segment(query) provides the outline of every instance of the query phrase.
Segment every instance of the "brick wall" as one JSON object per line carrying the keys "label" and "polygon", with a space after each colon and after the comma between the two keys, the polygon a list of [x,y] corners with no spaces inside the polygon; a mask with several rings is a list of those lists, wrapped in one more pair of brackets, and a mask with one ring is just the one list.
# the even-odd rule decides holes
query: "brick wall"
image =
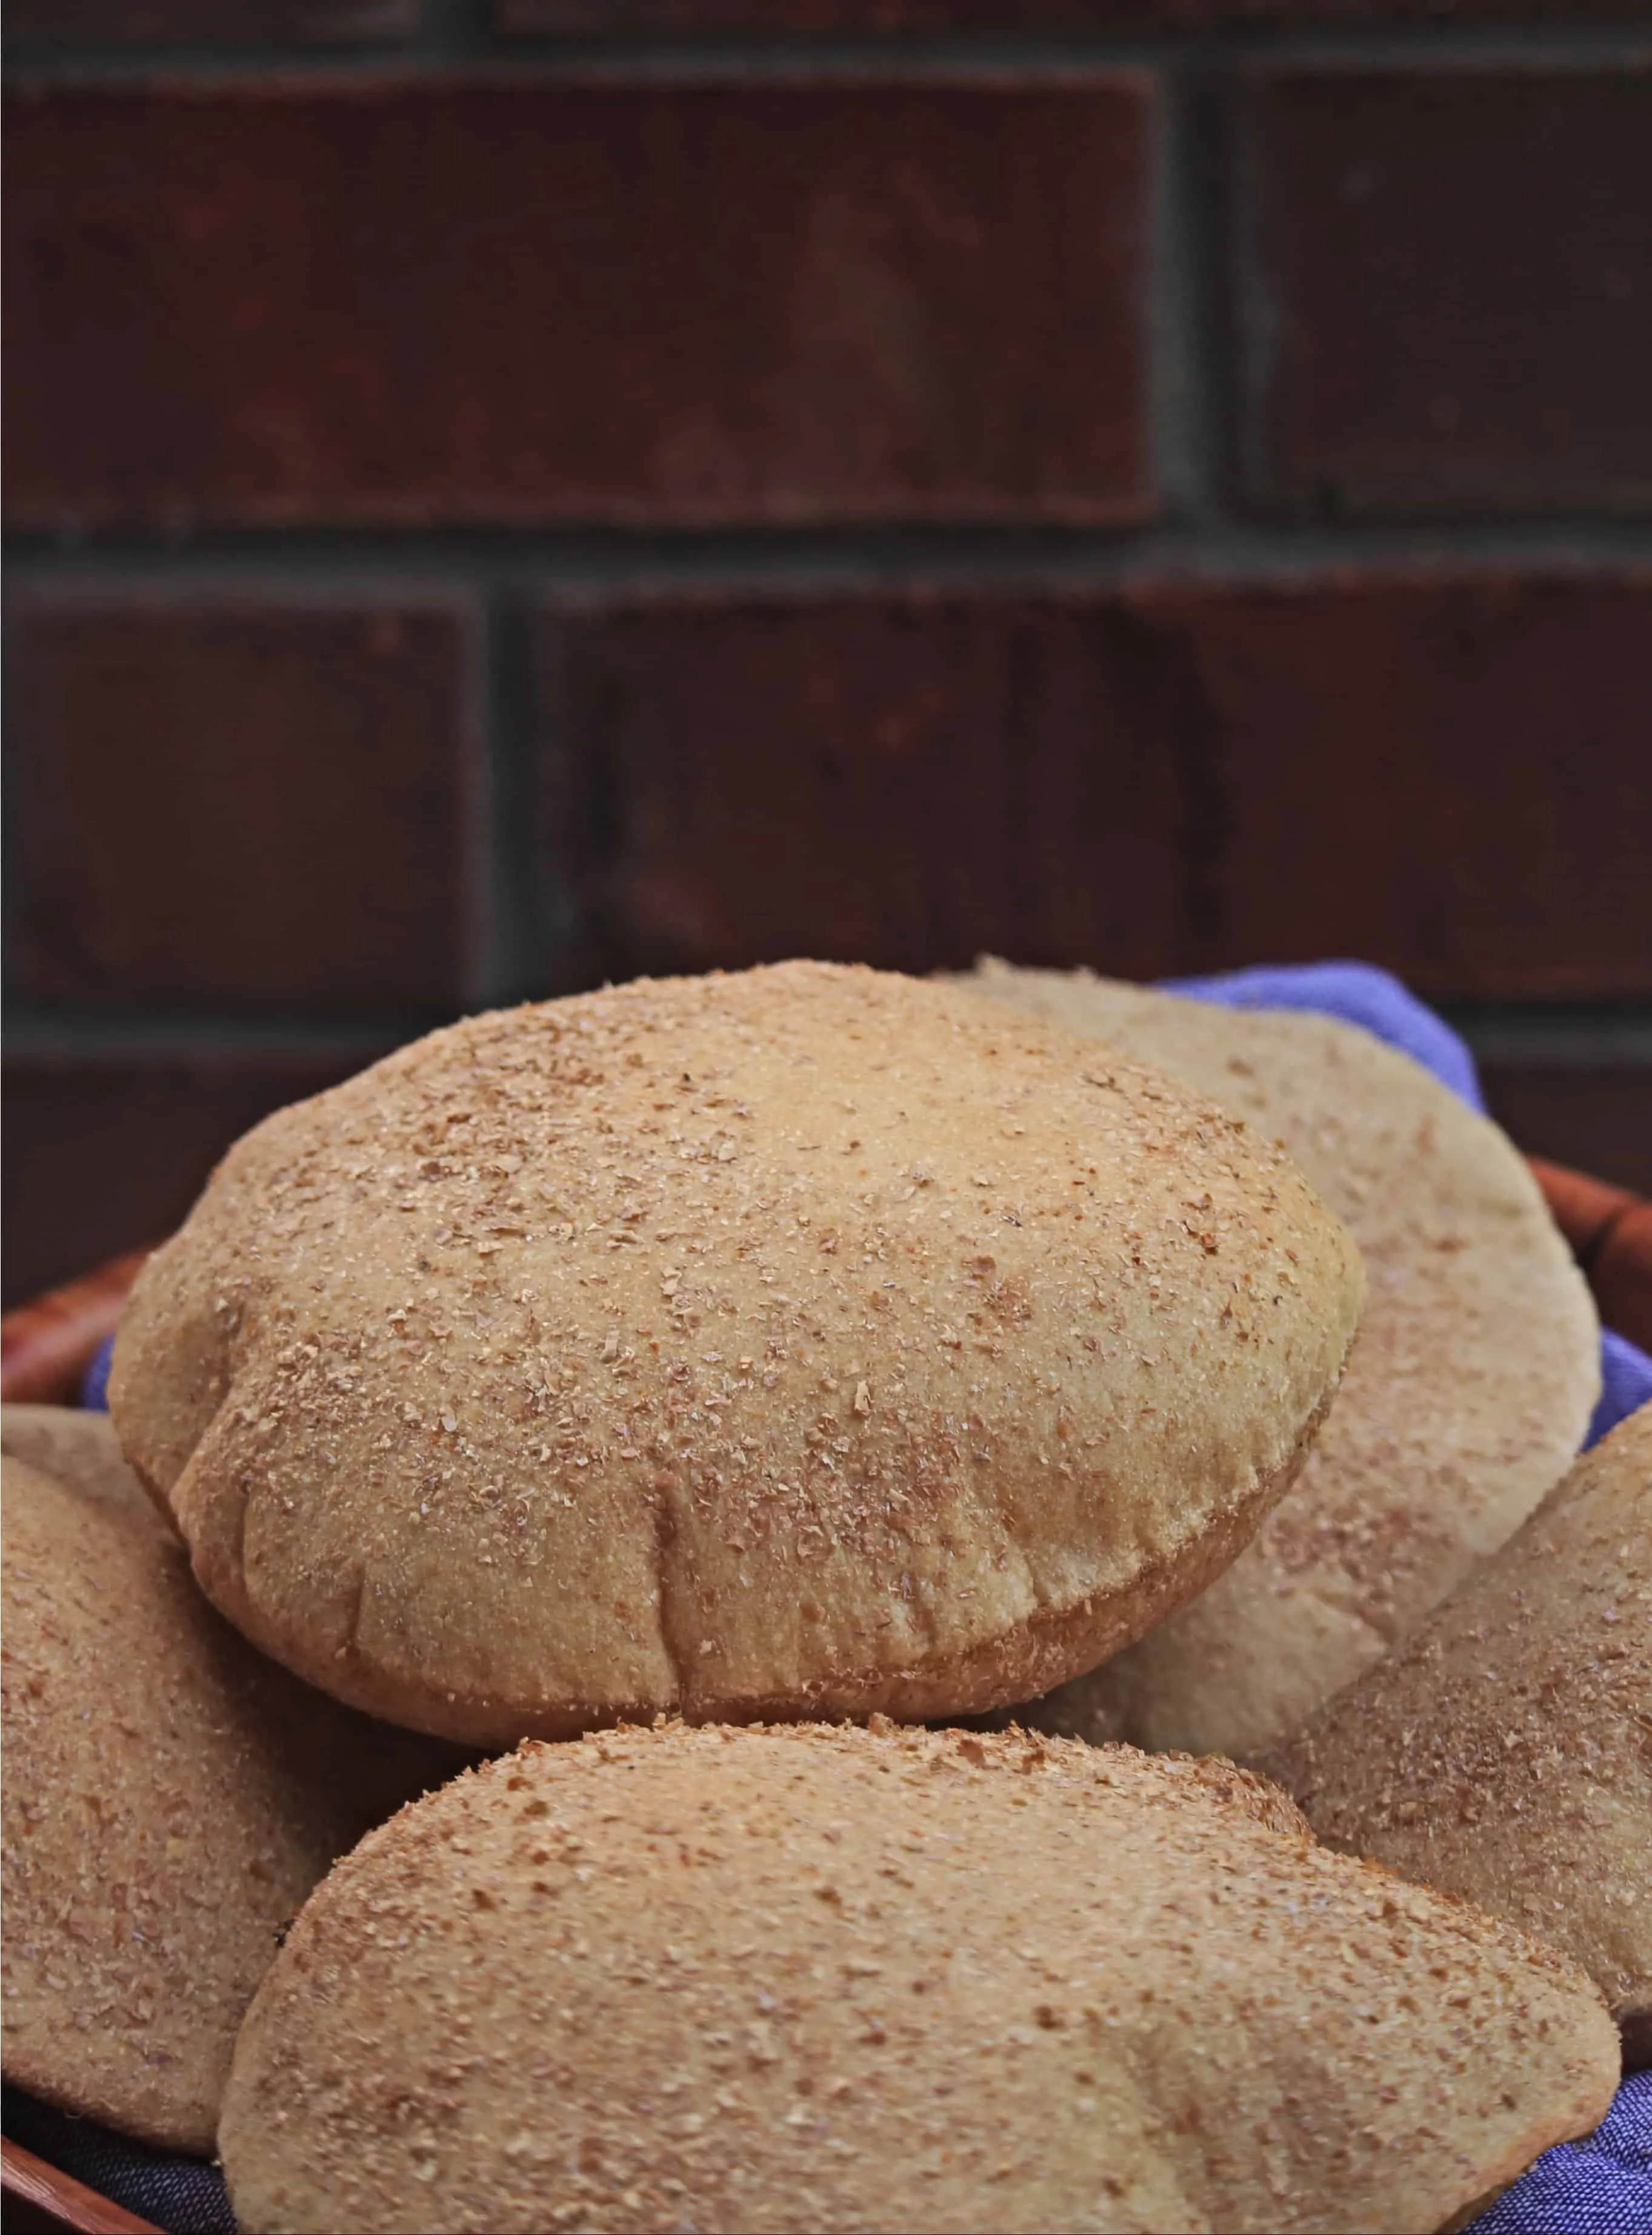
{"label": "brick wall", "polygon": [[257,1116],[461,1008],[621,975],[813,952],[922,970],[997,951],[1144,975],[1342,952],[1400,969],[1472,1032],[1505,1118],[1526,1144],[1652,1187],[1652,9],[1616,0],[12,0],[9,135],[8,1295],[21,1294],[175,1222],[222,1145]]}

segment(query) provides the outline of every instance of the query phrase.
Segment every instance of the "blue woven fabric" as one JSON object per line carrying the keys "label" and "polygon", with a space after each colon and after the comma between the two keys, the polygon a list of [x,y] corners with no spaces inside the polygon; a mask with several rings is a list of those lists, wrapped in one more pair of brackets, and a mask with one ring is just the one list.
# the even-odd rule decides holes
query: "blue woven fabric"
{"label": "blue woven fabric", "polygon": [[80,1403],[82,1410],[108,1411],[108,1385],[114,1338],[111,1335],[100,1345],[84,1374],[81,1388]]}
{"label": "blue woven fabric", "polygon": [[1602,1332],[1603,1388],[1583,1445],[1589,1449],[1621,1420],[1652,1400],[1652,1359],[1635,1345],[1609,1329]]}
{"label": "blue woven fabric", "polygon": [[173,2235],[236,2235],[223,2175],[215,2166],[148,2148],[92,2121],[62,2112],[9,2085],[4,2088],[0,2121],[8,2138],[95,2191]]}
{"label": "blue woven fabric", "polygon": [[1607,2117],[1593,2134],[1578,2142],[1561,2145],[1544,2153],[1533,2168],[1472,2222],[1467,2235],[1648,2235],[1652,2229],[1652,2073],[1642,2072],[1626,2078]]}
{"label": "blue woven fabric", "polygon": [[[1626,2080],[1605,2122],[1587,2140],[1553,2148],[1473,2223],[1466,2235],[1652,2235],[1652,2074]],[[1485,1110],[1472,1059],[1462,1039],[1388,973],[1358,963],[1334,962],[1301,967],[1250,969],[1221,977],[1172,980],[1165,990],[1231,1006],[1316,1011],[1361,1026],[1420,1062],[1476,1111]],[[49,2148],[12,2123],[12,2091],[8,2091],[5,2130],[41,2154],[175,2235],[213,2235],[233,2225],[217,2171],[188,2160],[160,2158],[100,2128],[29,2106],[32,2114],[56,2121]],[[1591,1444],[1652,1397],[1652,1359],[1610,1332],[1603,1336],[1603,1392],[1586,1439]],[[110,1345],[105,1343],[87,1373],[82,1401],[91,1409],[105,1407]],[[221,2217],[188,2216],[205,2209]]]}
{"label": "blue woven fabric", "polygon": [[112,1335],[100,1345],[82,1378],[80,1402],[82,1410],[108,1411],[108,1385],[114,1341]]}

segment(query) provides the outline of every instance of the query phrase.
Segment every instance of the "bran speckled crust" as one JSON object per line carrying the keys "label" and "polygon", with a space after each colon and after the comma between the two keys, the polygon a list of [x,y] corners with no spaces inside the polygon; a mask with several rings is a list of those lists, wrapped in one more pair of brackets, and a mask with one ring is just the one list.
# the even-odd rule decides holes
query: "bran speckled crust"
{"label": "bran speckled crust", "polygon": [[1628,2062],[1652,2063],[1652,1406],[1628,1419],[1580,1462],[1492,1563],[1460,1588],[1409,1642],[1325,1707],[1270,1764],[1298,1795],[1322,1838],[1507,1917],[1567,1953],[1595,1977],[1622,2025]]}
{"label": "bran speckled crust", "polygon": [[1284,1156],[1211,1104],[1133,1064],[938,986],[862,969],[794,963],[727,976],[639,983],[466,1021],[265,1122],[228,1155],[182,1233],[147,1265],[121,1325],[109,1393],[125,1450],[176,1517],[207,1594],[261,1646],[340,1698],[421,1727],[496,1744],[679,1710],[694,1720],[975,1711],[1044,1689],[1125,1643],[1231,1560],[1298,1466],[1342,1368],[1361,1295],[1358,1252]]}
{"label": "bran speckled crust", "polygon": [[122,1464],[108,1420],[43,1407],[5,1407],[0,1417],[5,1447],[3,1596],[3,2066],[6,2077],[50,2101],[161,2147],[210,2153],[237,2026],[286,1924],[336,1857],[393,1809],[464,1766],[455,1749],[356,1717],[263,1660],[206,1603],[191,1580],[186,1556]]}
{"label": "bran speckled crust", "polygon": [[1590,1296],[1524,1161],[1505,1137],[1405,1056],[1358,1028],[1321,1016],[1228,1009],[1076,973],[1019,970],[988,961],[966,983],[998,1000],[1083,1031],[1217,1098],[1283,1145],[1355,1237],[1368,1268],[1367,1309],[1335,1404],[1300,1478],[1240,1557],[1204,1594],[1129,1651],[1031,1709],[1025,1719],[1075,1735],[1245,1757],[1277,1742],[1414,1627],[1465,1575],[1505,1541],[1572,1462],[1599,1389],[1598,1327]]}
{"label": "bran speckled crust", "polygon": [[1595,1988],[1571,1965],[1502,1924],[1315,1845],[1286,1797],[1233,1767],[1028,1735],[928,1731],[850,1728],[662,1728],[525,1748],[454,1784],[367,1840],[311,1898],[251,2009],[238,2042],[219,2138],[238,2221],[249,2231],[528,2230],[912,2231],[1427,2231],[1604,2113],[1617,2080],[1617,2037]]}

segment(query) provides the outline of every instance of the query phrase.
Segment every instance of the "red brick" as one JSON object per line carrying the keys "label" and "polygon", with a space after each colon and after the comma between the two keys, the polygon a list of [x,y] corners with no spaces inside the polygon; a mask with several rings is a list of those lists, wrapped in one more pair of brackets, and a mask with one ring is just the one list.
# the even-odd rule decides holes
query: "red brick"
{"label": "red brick", "polygon": [[1637,1068],[1626,1065],[1578,1066],[1500,1062],[1480,1065],[1491,1111],[1525,1150],[1652,1196],[1652,1067]]}
{"label": "red brick", "polygon": [[1550,20],[1644,20],[1645,0],[494,0],[494,21],[505,31],[756,29],[793,30],[845,29],[872,31],[1044,25],[1068,28],[1218,26],[1275,22],[1384,23]]}
{"label": "red brick", "polygon": [[1529,581],[1368,580],[1306,588],[1168,585],[1043,598],[900,597],[663,604],[547,617],[544,658],[548,833],[584,906],[591,971],[702,967],[811,952],[917,970],[965,963],[983,947],[1031,962],[1084,962],[1129,975],[1352,954],[1389,966],[1437,996],[1645,994],[1652,991],[1652,911],[1646,907],[1652,790],[1643,779],[1652,719],[1652,576]]}
{"label": "red brick", "polygon": [[470,822],[465,616],[454,607],[29,603],[14,627],[14,984],[30,994],[76,1000],[368,1013],[455,1004],[464,986],[467,829]]}
{"label": "red brick", "polygon": [[1644,510],[1652,496],[1652,71],[1618,64],[1610,72],[1456,69],[1435,73],[1302,69],[1260,80],[1249,102],[1245,171],[1253,189],[1249,220],[1259,296],[1251,305],[1250,456],[1252,491],[1264,504],[1355,515],[1451,514],[1464,508]]}
{"label": "red brick", "polygon": [[715,967],[807,954],[917,970],[965,962],[983,945],[1040,959],[1100,953],[1127,971],[1151,971],[1175,945],[1183,899],[1177,768],[1161,742],[1175,718],[1176,677],[1159,672],[1152,641],[1130,613],[1076,606],[902,600],[663,607],[553,625],[546,646],[549,730],[572,740],[573,764],[552,768],[551,826],[563,836],[590,914],[592,973]]}
{"label": "red brick", "polygon": [[418,0],[11,0],[6,14],[7,38],[43,47],[72,48],[101,44],[142,44],[198,40],[228,46],[262,43],[343,44],[375,43],[408,35],[416,27]]}
{"label": "red brick", "polygon": [[373,83],[37,93],[16,102],[9,143],[10,503],[25,521],[828,521],[864,516],[1018,521],[1138,519],[1148,510],[1139,290],[1146,208],[1146,87],[1131,74],[1044,81],[688,85]]}
{"label": "red brick", "polygon": [[125,1250],[163,1239],[179,1225],[217,1160],[232,1142],[271,1110],[334,1085],[386,1051],[379,1045],[300,1052],[174,1053],[102,1059],[8,1054],[4,1065],[4,1304],[8,1308]]}

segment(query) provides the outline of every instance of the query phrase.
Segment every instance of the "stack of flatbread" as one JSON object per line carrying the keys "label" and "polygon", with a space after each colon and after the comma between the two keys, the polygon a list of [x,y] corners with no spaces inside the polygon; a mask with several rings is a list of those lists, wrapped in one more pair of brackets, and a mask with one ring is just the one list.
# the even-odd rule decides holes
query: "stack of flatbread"
{"label": "stack of flatbread", "polygon": [[[1631,1714],[1645,1600],[1610,1599],[1630,1662],[1596,1688],[1590,1762],[1617,1765],[1588,1917],[1552,1874],[1477,1878],[1381,1839],[1360,1797],[1448,1757],[1451,1736],[1362,1764],[1335,1721],[1348,1682],[1396,1686],[1569,1465],[1595,1393],[1588,1298],[1512,1150],[1403,1061],[1348,1030],[1253,1016],[1189,1030],[1192,1005],[999,968],[959,986],[803,964],[618,988],[467,1021],[263,1124],[232,1151],[131,1298],[110,1380],[114,1424],[15,1411],[6,1418],[6,2073],[40,2095],[153,2141],[222,2158],[245,2228],[1437,2228],[1603,2115],[1648,1968],[1623,1862],[1648,1805],[1602,1719]],[[1583,1741],[1535,1678],[1524,1714],[1560,1823]],[[1604,1571],[1544,1565],[1552,1622]],[[1218,1759],[1271,1747],[1277,1783]],[[1596,1508],[1558,1491],[1530,1530]]]}

